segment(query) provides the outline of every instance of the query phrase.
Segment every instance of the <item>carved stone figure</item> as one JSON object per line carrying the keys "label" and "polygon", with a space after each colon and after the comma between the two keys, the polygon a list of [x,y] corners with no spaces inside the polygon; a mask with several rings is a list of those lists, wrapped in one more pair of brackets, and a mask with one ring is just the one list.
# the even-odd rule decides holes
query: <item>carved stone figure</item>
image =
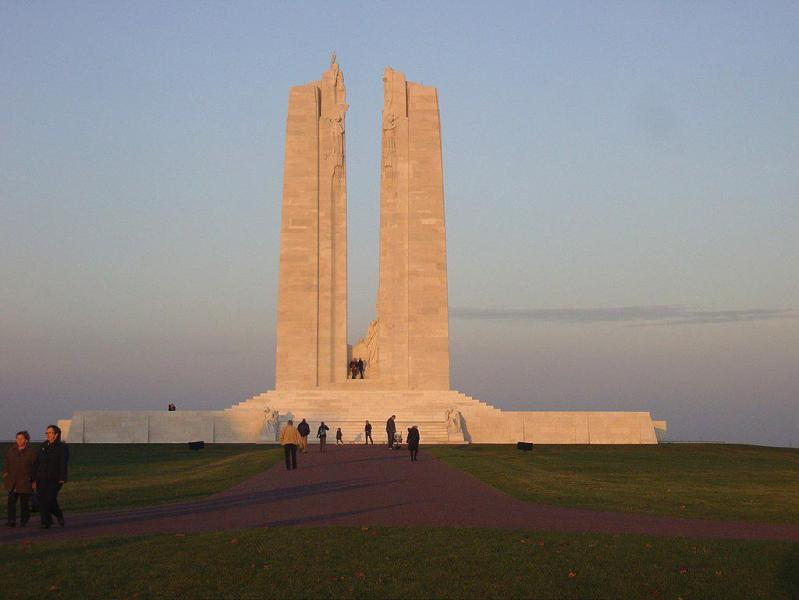
{"label": "carved stone figure", "polygon": [[279,412],[268,407],[263,411],[264,419],[262,429],[262,439],[265,441],[277,441],[279,433]]}
{"label": "carved stone figure", "polygon": [[447,429],[448,434],[458,434],[462,433],[461,422],[461,414],[456,408],[452,407],[452,408],[447,409],[446,413]]}
{"label": "carved stone figure", "polygon": [[383,164],[384,166],[389,167],[393,166],[396,153],[396,131],[398,124],[396,116],[392,113],[384,114],[383,121],[383,129],[386,149]]}

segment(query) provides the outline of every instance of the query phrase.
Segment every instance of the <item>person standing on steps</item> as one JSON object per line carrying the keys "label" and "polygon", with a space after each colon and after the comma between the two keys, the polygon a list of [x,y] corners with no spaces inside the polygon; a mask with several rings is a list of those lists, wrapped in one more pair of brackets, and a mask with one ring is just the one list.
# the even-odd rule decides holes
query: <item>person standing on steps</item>
{"label": "person standing on steps", "polygon": [[396,431],[395,419],[396,415],[392,415],[386,422],[386,431],[388,439],[388,447],[392,449],[394,442],[394,435]]}
{"label": "person standing on steps", "polygon": [[368,420],[366,420],[365,425],[365,439],[366,439],[365,443],[368,444],[374,444],[372,437],[372,426]]}
{"label": "person standing on steps", "polygon": [[343,436],[341,428],[339,428],[341,427],[337,428],[336,437],[336,445],[343,445]]}
{"label": "person standing on steps", "polygon": [[308,437],[310,433],[310,427],[305,418],[304,417],[297,427],[297,430],[300,436],[300,448],[301,452],[306,453],[308,448]]}
{"label": "person standing on steps", "polygon": [[408,448],[410,452],[411,461],[416,462],[417,460],[417,456],[420,440],[420,434],[418,429],[415,425],[408,429],[407,439],[406,439]]}
{"label": "person standing on steps", "polygon": [[287,470],[293,470],[297,468],[297,449],[301,444],[301,436],[297,428],[294,427],[293,420],[288,420],[286,425],[280,435],[280,444],[283,446],[286,466]]}
{"label": "person standing on steps", "polygon": [[67,465],[69,458],[69,450],[66,444],[61,441],[61,429],[55,425],[48,425],[46,432],[47,439],[39,449],[34,476],[33,490],[37,492],[40,509],[41,528],[48,529],[52,526],[52,517],[55,516],[60,526],[64,527],[64,516],[56,498],[62,487],[67,481]]}
{"label": "person standing on steps", "polygon": [[16,527],[16,505],[18,499],[20,506],[20,526],[25,528],[30,516],[30,499],[33,492],[32,483],[36,464],[37,454],[30,446],[30,437],[27,431],[21,431],[16,434],[16,444],[10,448],[7,454],[2,474],[5,489],[8,493],[7,527]]}
{"label": "person standing on steps", "polygon": [[360,375],[360,379],[364,379],[364,361],[360,357],[357,362],[357,371],[358,371]]}
{"label": "person standing on steps", "polygon": [[326,439],[326,435],[329,427],[322,421],[318,429],[317,437],[320,441],[320,451],[323,452],[325,451]]}

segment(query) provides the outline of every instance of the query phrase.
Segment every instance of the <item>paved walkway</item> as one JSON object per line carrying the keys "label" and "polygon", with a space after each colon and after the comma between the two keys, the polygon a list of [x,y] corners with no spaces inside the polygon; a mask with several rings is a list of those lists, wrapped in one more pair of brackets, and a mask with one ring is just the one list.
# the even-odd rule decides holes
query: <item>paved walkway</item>
{"label": "paved walkway", "polygon": [[38,519],[35,515],[27,529],[1,529],[0,542],[116,535],[137,535],[161,533],[195,533],[236,528],[291,526],[426,526],[530,529],[558,531],[640,534],[725,538],[790,540],[799,543],[799,525],[761,524],[680,519],[625,513],[603,512],[535,504],[516,500],[423,452],[416,463],[410,462],[407,451],[392,451],[382,446],[330,446],[324,454],[313,446],[307,455],[299,455],[299,469],[288,472],[282,463],[231,488],[202,501],[103,512],[70,514],[66,505],[67,528],[44,531],[38,529]]}

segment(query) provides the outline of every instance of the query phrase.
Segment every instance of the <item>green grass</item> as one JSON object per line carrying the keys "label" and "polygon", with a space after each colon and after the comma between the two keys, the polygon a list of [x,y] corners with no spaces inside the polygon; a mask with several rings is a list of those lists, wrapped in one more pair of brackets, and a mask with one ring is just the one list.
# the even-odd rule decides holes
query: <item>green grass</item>
{"label": "green grass", "polygon": [[576,598],[795,598],[799,593],[799,545],[786,543],[552,533],[468,529],[352,528],[277,528],[181,536],[168,535],[140,538],[108,538],[91,540],[7,545],[0,547],[0,575],[4,598],[40,598],[57,591],[59,598],[344,598],[367,597],[394,598]]}
{"label": "green grass", "polygon": [[528,501],[576,507],[688,517],[782,523],[799,523],[799,452],[795,449],[717,444],[666,444],[655,446],[536,446],[531,453],[519,452],[513,445],[427,446],[426,451],[515,497]]}
{"label": "green grass", "polygon": [[[203,451],[191,451],[183,444],[70,444],[69,480],[58,498],[69,512],[149,505],[199,498],[224,490],[270,466],[281,457],[279,448],[274,446],[231,444],[208,444]],[[0,446],[0,455],[4,459],[9,444]],[[4,519],[6,513],[5,502],[1,502],[0,512]]]}

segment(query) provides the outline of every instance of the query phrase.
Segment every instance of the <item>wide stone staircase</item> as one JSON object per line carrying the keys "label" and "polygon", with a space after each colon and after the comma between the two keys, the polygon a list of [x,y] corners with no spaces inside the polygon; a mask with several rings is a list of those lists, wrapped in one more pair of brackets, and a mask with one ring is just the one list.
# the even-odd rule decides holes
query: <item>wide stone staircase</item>
{"label": "wide stone staircase", "polygon": [[405,437],[408,428],[415,425],[419,428],[422,443],[441,444],[465,444],[464,433],[448,423],[447,417],[452,409],[461,412],[495,414],[502,412],[483,402],[456,391],[438,390],[403,391],[372,389],[356,380],[342,384],[335,389],[289,390],[273,390],[254,396],[227,409],[222,413],[233,422],[248,424],[252,435],[261,441],[271,441],[276,432],[266,424],[270,414],[277,411],[281,428],[286,420],[293,419],[296,425],[303,417],[307,420],[312,430],[309,440],[315,442],[317,429],[322,420],[329,428],[328,443],[335,442],[335,431],[340,426],[345,443],[364,443],[364,421],[369,420],[373,427],[372,436],[377,443],[386,443],[385,422],[394,413],[398,433]]}

